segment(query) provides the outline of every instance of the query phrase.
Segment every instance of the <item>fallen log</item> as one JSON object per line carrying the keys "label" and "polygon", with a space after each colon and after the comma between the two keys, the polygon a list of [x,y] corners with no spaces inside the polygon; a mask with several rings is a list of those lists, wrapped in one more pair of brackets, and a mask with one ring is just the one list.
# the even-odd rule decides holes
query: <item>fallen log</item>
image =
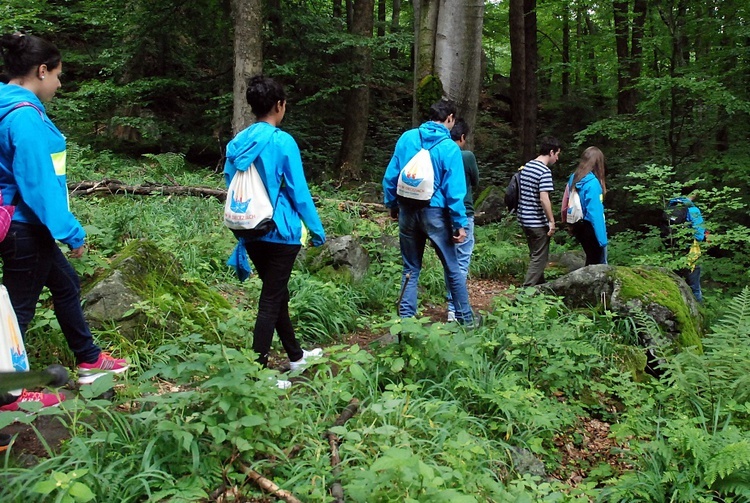
{"label": "fallen log", "polygon": [[[226,189],[218,189],[206,187],[186,186],[174,184],[168,184],[146,183],[138,185],[130,185],[115,179],[105,179],[98,181],[92,181],[68,182],[68,188],[70,196],[107,195],[141,195],[145,196],[174,195],[209,197],[214,197],[220,201],[225,201],[227,193]],[[385,212],[389,210],[382,204],[347,200],[324,198],[313,196],[313,202],[323,201],[339,203],[339,210],[348,211],[358,207],[379,212]]]}
{"label": "fallen log", "polygon": [[269,479],[264,477],[255,471],[241,463],[238,463],[241,470],[248,478],[254,482],[263,490],[283,500],[288,503],[303,503],[298,499],[292,493],[286,490],[282,489]]}
{"label": "fallen log", "polygon": [[110,179],[105,179],[98,181],[90,181],[72,182],[68,183],[68,189],[71,196],[81,196],[99,194],[103,194],[112,195],[116,194],[145,195],[149,196],[160,195],[182,195],[208,197],[215,197],[221,201],[226,200],[226,190],[201,187],[174,185],[147,183],[139,185],[128,185],[118,180]]}

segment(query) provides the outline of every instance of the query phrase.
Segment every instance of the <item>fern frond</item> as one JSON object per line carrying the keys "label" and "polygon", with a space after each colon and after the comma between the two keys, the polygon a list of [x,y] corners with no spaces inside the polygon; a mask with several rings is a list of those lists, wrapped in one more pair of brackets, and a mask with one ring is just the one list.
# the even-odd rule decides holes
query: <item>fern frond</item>
{"label": "fern frond", "polygon": [[739,338],[746,338],[750,333],[750,287],[745,287],[726,307],[725,314],[714,326],[713,332],[718,335],[729,336],[733,336]]}
{"label": "fern frond", "polygon": [[706,464],[705,471],[706,481],[709,485],[713,485],[717,478],[724,478],[739,471],[750,467],[750,441],[744,439],[743,441],[726,445],[715,455],[710,458]]}

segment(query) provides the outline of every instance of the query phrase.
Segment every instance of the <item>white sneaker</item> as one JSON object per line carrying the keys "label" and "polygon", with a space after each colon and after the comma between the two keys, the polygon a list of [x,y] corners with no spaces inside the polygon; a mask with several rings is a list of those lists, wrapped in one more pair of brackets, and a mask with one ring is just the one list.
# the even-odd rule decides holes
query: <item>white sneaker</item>
{"label": "white sneaker", "polygon": [[300,360],[293,362],[290,361],[290,370],[293,372],[305,368],[311,361],[320,357],[323,355],[323,350],[320,348],[316,348],[309,351],[303,349],[303,356]]}
{"label": "white sneaker", "polygon": [[457,321],[456,315],[455,311],[448,311],[447,316],[447,322],[453,322]]}
{"label": "white sneaker", "polygon": [[276,383],[277,388],[284,390],[292,387],[292,382],[288,380],[278,379]]}

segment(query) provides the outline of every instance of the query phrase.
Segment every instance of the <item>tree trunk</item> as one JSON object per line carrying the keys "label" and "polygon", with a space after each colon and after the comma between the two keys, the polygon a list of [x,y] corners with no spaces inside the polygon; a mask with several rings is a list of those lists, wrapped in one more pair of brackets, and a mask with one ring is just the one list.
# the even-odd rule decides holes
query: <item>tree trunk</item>
{"label": "tree trunk", "polygon": [[[463,117],[472,129],[475,125],[482,77],[482,32],[484,12],[484,0],[451,0],[440,3],[435,44],[435,55],[433,72],[439,76],[448,98],[456,103],[458,117]],[[472,148],[470,135],[469,148]]]}
{"label": "tree trunk", "polygon": [[283,37],[283,17],[281,5],[281,0],[266,0],[266,10],[268,22],[271,27],[275,37]]}
{"label": "tree trunk", "polygon": [[524,6],[525,68],[524,110],[522,144],[522,158],[526,160],[535,157],[536,149],[537,119],[538,98],[537,93],[537,60],[538,56],[537,37],[536,0],[524,0]]}
{"label": "tree trunk", "polygon": [[343,15],[343,4],[342,0],[333,0],[333,3],[332,14],[334,18],[341,18]]}
{"label": "tree trunk", "polygon": [[347,92],[346,105],[346,114],[344,120],[342,142],[337,164],[339,177],[343,179],[356,180],[361,179],[361,170],[367,133],[369,110],[369,81],[372,69],[371,52],[365,40],[372,37],[374,18],[374,0],[354,0],[351,33],[361,39],[360,43],[354,47],[351,53],[352,65],[359,78],[354,87]]}
{"label": "tree trunk", "polygon": [[630,19],[629,0],[615,0],[613,4],[613,11],[616,45],[616,51],[618,63],[618,83],[617,104],[618,114],[635,114],[637,102],[637,94],[635,86],[640,77],[642,66],[642,43],[643,32],[647,11],[647,0],[635,0],[633,5],[632,22]]}
{"label": "tree trunk", "polygon": [[386,32],[386,0],[378,0],[378,8],[377,37],[384,37]]}
{"label": "tree trunk", "polygon": [[570,85],[570,9],[567,4],[563,4],[563,22],[562,45],[562,58],[563,66],[561,87],[562,85],[562,91],[561,93],[564,98],[569,95]]}
{"label": "tree trunk", "polygon": [[414,27],[415,31],[414,46],[414,87],[412,125],[417,125],[425,111],[420,109],[418,97],[422,80],[433,73],[438,13],[439,5],[438,0],[414,0]]}
{"label": "tree trunk", "polygon": [[[510,0],[509,7],[510,40],[511,52],[511,66],[510,75],[511,97],[511,122],[519,142],[518,153],[522,152],[523,119],[525,115],[525,104],[524,97],[526,70],[524,16],[524,0]],[[521,157],[518,161],[524,161]]]}
{"label": "tree trunk", "polygon": [[[400,22],[401,0],[393,0],[392,9],[391,30],[390,30],[392,34],[398,33],[400,30]],[[390,53],[389,55],[391,60],[396,60],[399,56],[398,49],[394,47],[390,49]]]}
{"label": "tree trunk", "polygon": [[246,97],[247,83],[249,78],[262,72],[262,17],[261,0],[233,0],[234,31],[234,60],[233,114],[232,128],[235,135],[253,122],[250,106],[247,103]]}

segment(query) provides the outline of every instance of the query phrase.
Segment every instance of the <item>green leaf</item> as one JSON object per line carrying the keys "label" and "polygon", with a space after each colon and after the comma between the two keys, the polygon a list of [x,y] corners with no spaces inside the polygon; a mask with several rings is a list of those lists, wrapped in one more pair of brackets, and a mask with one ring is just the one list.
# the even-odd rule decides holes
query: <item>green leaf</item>
{"label": "green leaf", "polygon": [[261,425],[266,423],[266,420],[262,416],[256,415],[248,415],[250,416],[245,416],[240,419],[239,422],[243,427],[252,427]]}
{"label": "green leaf", "polygon": [[33,488],[33,492],[46,495],[54,491],[57,487],[57,482],[53,480],[45,480],[36,483]]}
{"label": "green leaf", "polygon": [[355,363],[349,367],[352,377],[356,380],[361,383],[366,383],[367,379],[367,376],[361,366]]}
{"label": "green leaf", "polygon": [[94,494],[88,486],[80,482],[74,482],[70,488],[69,494],[74,497],[77,502],[85,503],[95,498]]}
{"label": "green leaf", "polygon": [[405,365],[405,362],[403,358],[400,357],[395,359],[394,360],[391,365],[391,371],[398,373],[398,372],[402,371]]}

